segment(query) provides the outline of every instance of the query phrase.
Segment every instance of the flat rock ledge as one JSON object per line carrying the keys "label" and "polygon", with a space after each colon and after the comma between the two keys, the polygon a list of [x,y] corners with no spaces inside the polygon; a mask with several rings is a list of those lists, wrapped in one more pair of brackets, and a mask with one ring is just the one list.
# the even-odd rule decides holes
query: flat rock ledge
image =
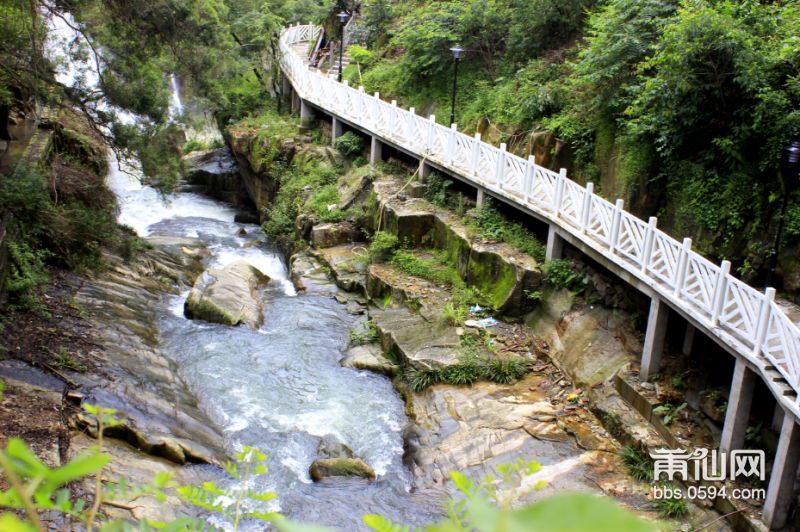
{"label": "flat rock ledge", "polygon": [[270,278],[245,261],[238,261],[221,269],[208,269],[199,276],[184,306],[185,316],[190,319],[201,319],[209,322],[235,326],[243,323],[256,331],[263,323],[262,306],[255,293],[258,287],[269,282]]}
{"label": "flat rock ledge", "polygon": [[400,365],[388,359],[382,355],[380,347],[376,345],[371,344],[367,345],[354,347],[347,351],[346,355],[340,362],[341,366],[362,370],[366,370],[386,375],[392,377],[398,373],[400,369]]}

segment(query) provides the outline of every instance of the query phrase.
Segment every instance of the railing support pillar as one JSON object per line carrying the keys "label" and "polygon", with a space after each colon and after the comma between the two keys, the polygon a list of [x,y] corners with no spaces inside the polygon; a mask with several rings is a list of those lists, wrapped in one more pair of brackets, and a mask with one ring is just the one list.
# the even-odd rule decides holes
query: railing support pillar
{"label": "railing support pillar", "polygon": [[778,447],[776,452],[764,506],[762,521],[771,530],[781,529],[786,523],[793,496],[793,491],[796,474],[800,463],[800,430],[792,414],[786,413],[783,422]]}
{"label": "railing support pillar", "polygon": [[580,229],[582,234],[586,234],[586,232],[590,218],[591,202],[594,186],[593,182],[588,182],[586,186],[586,192],[584,196],[584,200],[583,204]]}
{"label": "railing support pillar", "polygon": [[711,323],[712,327],[717,327],[719,324],[719,319],[723,310],[725,293],[727,288],[727,278],[730,272],[731,264],[729,261],[722,261],[717,281],[715,284],[715,289],[713,302],[714,306],[711,318]]}
{"label": "railing support pillar", "polygon": [[691,251],[692,240],[686,237],[683,241],[683,245],[681,249],[676,272],[676,281],[674,291],[674,295],[677,299],[681,299],[681,291],[683,287],[688,266],[688,258]]}
{"label": "railing support pillar", "polygon": [[546,249],[546,261],[562,258],[563,250],[564,239],[556,232],[557,226],[554,224],[549,224],[548,239]]}
{"label": "railing support pillar", "polygon": [[413,146],[414,137],[415,119],[415,108],[411,107],[409,110],[409,117],[407,125],[407,131],[406,135],[408,144]]}
{"label": "railing support pillar", "polygon": [[609,250],[611,254],[615,254],[615,250],[618,240],[620,231],[621,215],[623,208],[625,202],[621,199],[617,199],[613,215],[612,224],[609,241]]}
{"label": "railing support pillar", "polygon": [[647,277],[647,269],[650,263],[650,262],[657,223],[657,217],[650,217],[648,224],[643,251],[643,258],[641,271]]}
{"label": "railing support pillar", "polygon": [[737,358],[734,371],[723,430],[720,442],[720,451],[728,456],[728,465],[730,465],[730,455],[731,451],[743,449],[753,396],[755,388],[756,376],[741,359]]}
{"label": "railing support pillar", "polygon": [[771,304],[774,300],[776,295],[776,290],[773,288],[768,288],[765,293],[762,302],[759,317],[758,327],[754,345],[753,357],[757,358],[761,356],[762,349],[762,345],[766,336],[769,325],[769,317],[771,310]]}
{"label": "railing support pillar", "polygon": [[477,177],[480,149],[481,137],[481,133],[475,133],[475,140],[473,144],[472,149],[470,168],[470,172],[473,176]]}
{"label": "railing support pillar", "polygon": [[506,157],[507,154],[506,149],[506,143],[500,143],[499,150],[497,158],[497,164],[495,172],[495,182],[500,189],[502,189],[505,175]]}
{"label": "railing support pillar", "polygon": [[654,374],[658,373],[662,357],[667,326],[670,309],[668,305],[660,299],[657,295],[653,295],[651,299],[650,310],[647,325],[640,372],[640,380],[646,381]]}

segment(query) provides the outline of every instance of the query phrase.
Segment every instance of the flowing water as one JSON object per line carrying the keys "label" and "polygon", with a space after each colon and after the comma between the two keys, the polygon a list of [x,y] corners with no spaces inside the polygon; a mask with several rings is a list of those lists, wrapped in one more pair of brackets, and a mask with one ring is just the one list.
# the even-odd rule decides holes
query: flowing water
{"label": "flowing water", "polygon": [[[348,333],[356,319],[331,297],[337,288],[325,281],[305,294],[297,294],[280,257],[267,243],[244,245],[261,238],[258,226],[234,223],[235,210],[215,200],[192,193],[176,194],[166,200],[112,163],[107,182],[119,198],[119,221],[132,227],[142,236],[163,235],[200,238],[214,254],[209,266],[221,268],[238,260],[246,260],[272,279],[263,292],[265,323],[257,332],[243,326],[235,328],[185,319],[182,308],[189,291],[165,298],[157,312],[162,347],[180,366],[181,375],[200,400],[200,405],[223,430],[227,451],[232,454],[246,445],[258,447],[269,456],[269,473],[250,482],[248,488],[275,491],[279,497],[268,506],[296,520],[331,525],[345,531],[366,529],[360,518],[367,513],[380,513],[403,523],[418,524],[435,518],[437,504],[429,494],[409,492],[409,472],[403,467],[401,430],[406,421],[403,404],[386,377],[339,366],[348,344]],[[307,473],[323,437],[347,445],[377,472],[377,481],[370,483],[360,479],[332,479],[314,484]],[[67,63],[58,80],[66,84],[93,84],[93,62]],[[58,41],[74,44],[76,36],[64,21],[51,20],[51,51],[58,53]],[[173,75],[172,117],[179,115],[184,107]],[[250,522],[246,528],[262,531],[267,525]],[[219,483],[230,484],[233,480],[220,472]],[[242,227],[247,230],[247,236],[234,236]],[[230,528],[229,524],[217,519],[216,523]],[[135,117],[124,115],[126,122]]]}
{"label": "flowing water", "polygon": [[[431,519],[430,504],[408,490],[408,474],[402,464],[401,430],[406,421],[403,404],[386,377],[339,366],[339,361],[348,345],[348,332],[356,319],[331,297],[337,288],[330,286],[297,295],[280,257],[265,243],[243,247],[246,243],[260,238],[258,226],[233,223],[235,211],[209,198],[187,193],[174,196],[167,205],[154,193],[115,169],[108,182],[120,199],[120,221],[136,228],[140,235],[199,236],[214,253],[210,267],[223,267],[238,260],[247,260],[273,279],[264,291],[265,323],[258,331],[185,319],[182,307],[188,293],[167,298],[158,316],[162,348],[180,364],[182,376],[200,399],[201,406],[223,429],[230,453],[246,445],[257,446],[269,455],[269,474],[255,483],[257,488],[274,490],[280,496],[272,507],[295,519],[335,525],[341,530],[364,529],[359,517],[366,513],[382,513],[402,522],[418,523]],[[370,484],[359,479],[343,479],[315,484],[307,474],[322,436],[347,445],[378,473],[378,480]],[[250,235],[232,236],[243,227]]]}

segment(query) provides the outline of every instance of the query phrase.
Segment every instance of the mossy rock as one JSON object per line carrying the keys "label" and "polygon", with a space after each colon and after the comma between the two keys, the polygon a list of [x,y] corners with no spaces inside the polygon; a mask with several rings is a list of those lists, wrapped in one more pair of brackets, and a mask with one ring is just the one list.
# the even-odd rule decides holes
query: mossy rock
{"label": "mossy rock", "polygon": [[374,470],[361,460],[352,458],[334,458],[314,461],[309,470],[310,475],[314,481],[320,481],[328,477],[360,477],[369,480],[374,480],[376,477]]}

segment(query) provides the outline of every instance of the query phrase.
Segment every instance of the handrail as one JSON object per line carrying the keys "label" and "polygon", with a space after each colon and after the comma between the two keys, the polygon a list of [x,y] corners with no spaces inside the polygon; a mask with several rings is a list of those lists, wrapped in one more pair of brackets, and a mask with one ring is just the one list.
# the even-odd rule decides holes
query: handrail
{"label": "handrail", "polygon": [[687,238],[679,242],[656,228],[657,220],[654,216],[646,222],[625,211],[621,198],[613,204],[593,193],[593,182],[584,187],[568,179],[564,169],[558,174],[536,164],[534,157],[522,158],[507,152],[505,143],[498,148],[481,141],[481,134],[470,137],[457,131],[457,125],[448,127],[437,124],[434,115],[427,119],[398,107],[395,100],[389,103],[364,93],[362,86],[356,89],[337,82],[311,70],[291,52],[291,44],[312,38],[313,27],[297,25],[285,29],[279,42],[283,50],[283,68],[302,98],[447,169],[457,175],[558,225],[633,275],[763,371],[776,369],[798,396],[794,399],[779,396],[778,400],[800,418],[800,344],[800,330],[774,301],[775,289],[759,292],[730,275],[730,261],[716,265],[692,250],[692,240]]}

